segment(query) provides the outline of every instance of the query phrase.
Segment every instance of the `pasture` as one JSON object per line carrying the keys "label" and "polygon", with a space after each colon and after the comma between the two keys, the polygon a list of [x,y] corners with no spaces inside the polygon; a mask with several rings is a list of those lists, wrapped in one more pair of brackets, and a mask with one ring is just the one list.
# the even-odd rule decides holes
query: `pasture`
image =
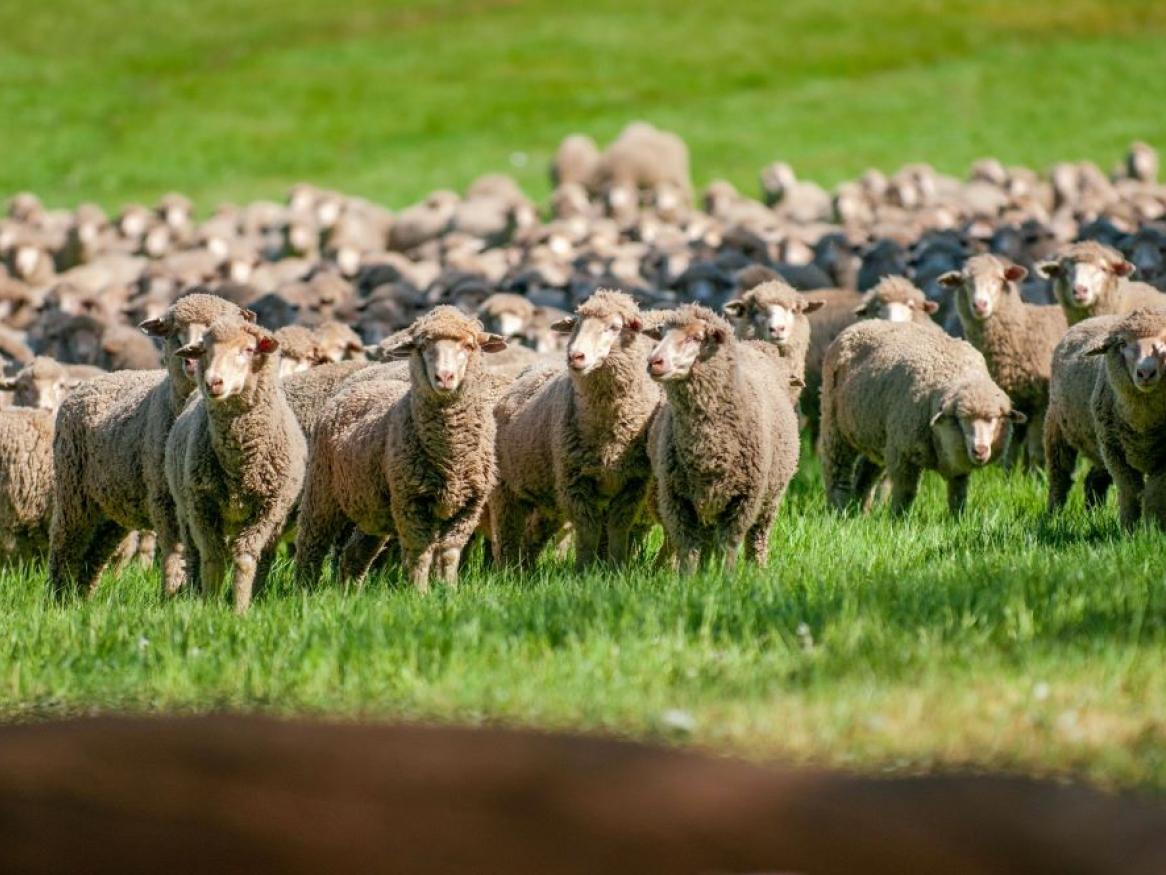
{"label": "pasture", "polygon": [[[769,567],[679,580],[642,562],[629,572],[577,574],[570,559],[545,558],[532,576],[485,572],[474,557],[459,589],[418,596],[391,574],[374,577],[361,592],[295,589],[287,559],[248,617],[187,597],[163,601],[157,571],[107,575],[97,595],[84,603],[52,604],[41,567],[0,571],[0,720],[23,721],[89,713],[233,710],[582,729],[872,772],[994,768],[1166,792],[1166,576],[1160,532],[1121,533],[1113,504],[1087,514],[1077,494],[1064,517],[1047,520],[1043,477],[994,469],[973,479],[968,514],[952,522],[933,478],[906,519],[839,517],[827,511],[816,461],[808,452],[778,518]],[[632,118],[647,118],[687,139],[698,185],[720,176],[753,193],[759,166],[778,157],[823,184],[920,159],[957,174],[982,154],[1039,168],[1064,157],[1114,163],[1132,138],[1166,145],[1166,5],[1152,1],[958,2],[737,4],[730,20],[723,4],[601,3],[566,11],[543,2],[173,2],[59,3],[0,7],[0,194],[32,189],[56,207],[93,199],[109,208],[182,190],[206,213],[220,200],[279,199],[292,182],[304,179],[400,207],[439,187],[461,188],[484,171],[511,171],[532,197],[545,199],[547,160],[563,135],[581,129],[606,142]]]}

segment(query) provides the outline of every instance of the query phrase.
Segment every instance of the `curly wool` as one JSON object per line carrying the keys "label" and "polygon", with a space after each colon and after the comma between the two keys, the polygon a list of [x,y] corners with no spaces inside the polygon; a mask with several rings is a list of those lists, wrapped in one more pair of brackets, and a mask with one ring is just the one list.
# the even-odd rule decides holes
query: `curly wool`
{"label": "curly wool", "polygon": [[727,322],[705,307],[688,304],[669,314],[662,323],[665,330],[688,327],[722,331],[725,339],[707,357],[694,364],[687,379],[664,383],[666,400],[652,422],[648,448],[652,467],[657,514],[685,570],[723,550],[731,560],[743,543],[747,558],[764,565],[767,561],[769,535],[782,498],[798,464],[799,443],[797,419],[786,394],[772,392],[773,385],[788,377],[783,368],[772,358],[750,344],[736,340]]}
{"label": "curly wool", "polygon": [[1124,263],[1125,258],[1118,250],[1092,240],[1073,243],[1059,251],[1054,260],[1058,264],[1077,263],[1090,263],[1106,269],[1107,281],[1093,303],[1087,307],[1082,307],[1072,300],[1066,283],[1054,278],[1053,289],[1070,325],[1092,317],[1123,314],[1144,306],[1166,306],[1166,296],[1150,284],[1130,280],[1112,273],[1108,269],[1111,265]]}
{"label": "curly wool", "polygon": [[642,517],[651,474],[646,445],[648,424],[660,401],[660,391],[647,374],[646,364],[652,341],[628,326],[642,319],[639,307],[631,297],[616,290],[599,290],[576,309],[578,320],[622,318],[625,329],[605,360],[587,375],[564,370],[561,364],[537,369],[511,386],[497,410],[500,483],[491,504],[494,547],[499,561],[531,563],[547,540],[565,523],[573,524],[578,538],[577,557],[582,565],[599,556],[622,562],[633,545],[633,529]]}
{"label": "curly wool", "polygon": [[0,561],[9,562],[25,561],[41,557],[48,547],[53,493],[53,450],[54,413],[44,410],[15,407],[0,411]]}

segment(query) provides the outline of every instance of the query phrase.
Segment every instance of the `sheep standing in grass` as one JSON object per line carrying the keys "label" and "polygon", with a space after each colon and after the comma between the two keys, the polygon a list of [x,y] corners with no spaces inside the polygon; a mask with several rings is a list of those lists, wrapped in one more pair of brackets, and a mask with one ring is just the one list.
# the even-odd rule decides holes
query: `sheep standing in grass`
{"label": "sheep standing in grass", "polygon": [[940,277],[939,282],[957,295],[956,306],[967,340],[983,354],[992,378],[1030,422],[1026,444],[1029,459],[1037,463],[1043,462],[1043,417],[1047,406],[1053,349],[1067,329],[1066,318],[1059,307],[1031,305],[1022,301],[1017,285],[1028,274],[1025,268],[992,255],[978,255],[968,260],[961,271],[952,271]]}
{"label": "sheep standing in grass", "polygon": [[936,470],[947,482],[949,511],[959,513],[964,506],[970,472],[997,458],[1006,448],[1013,422],[1024,422],[1024,415],[1014,411],[1007,395],[993,382],[982,354],[966,343],[920,325],[869,319],[843,331],[827,351],[824,369],[821,456],[828,501],[837,509],[868,504],[872,488],[885,468],[892,483],[891,507],[897,514],[908,510],[914,500],[922,470]]}
{"label": "sheep standing in grass", "polygon": [[81,384],[63,402],[57,418],[54,451],[56,481],[49,560],[50,581],[55,593],[92,590],[107,560],[128,531],[153,530],[157,534],[166,593],[176,593],[183,580],[182,551],[173,502],[165,477],[164,457],[167,434],[195,387],[193,367],[175,355],[179,348],[199,340],[209,325],[220,316],[245,317],[241,308],[215,295],[196,293],[179,298],[162,316],[142,323],[143,331],[164,339],[164,371],[123,371],[96,377]]}
{"label": "sheep standing in grass", "polygon": [[1067,500],[1079,454],[1085,456],[1091,466],[1084,482],[1086,508],[1092,508],[1101,504],[1112,481],[1103,461],[1093,420],[1092,399],[1099,379],[1104,379],[1105,359],[1086,353],[1108,335],[1120,319],[1115,316],[1099,316],[1079,322],[1068,330],[1054,351],[1049,403],[1044,426],[1044,447],[1049,479],[1048,510],[1057,512]]}
{"label": "sheep standing in grass", "polygon": [[433,573],[446,584],[455,584],[462,550],[475,531],[496,480],[494,407],[505,384],[485,370],[481,354],[505,350],[504,339],[484,332],[479,321],[443,305],[418,320],[393,349],[393,356],[410,360],[410,383],[388,378],[355,381],[325,407],[315,429],[296,545],[300,581],[311,585],[318,579],[324,559],[346,529],[357,528],[341,556],[340,577],[359,581],[387,540],[397,538],[413,585],[424,592]]}
{"label": "sheep standing in grass", "polygon": [[661,395],[644,370],[650,342],[640,334],[643,318],[636,303],[623,292],[601,289],[580,305],[575,314],[555,323],[556,330],[569,334],[566,371],[540,371],[514,384],[498,409],[500,483],[490,504],[494,547],[498,561],[530,566],[548,539],[567,522],[575,528],[577,565],[584,568],[601,558],[618,564],[626,561],[636,545],[634,532],[643,514],[651,473],[646,451],[647,427]]}
{"label": "sheep standing in grass", "polygon": [[727,322],[702,306],[685,305],[645,331],[658,341],[649,357],[648,373],[663,386],[666,401],[653,420],[648,444],[658,516],[684,573],[722,553],[730,567],[743,543],[746,558],[763,565],[767,562],[770,532],[787,485],[797,470],[799,447],[797,419],[787,395],[772,388],[790,379],[787,370],[757,343],[737,340]]}
{"label": "sheep standing in grass", "polygon": [[248,609],[254,585],[262,586],[286,521],[300,495],[307,455],[306,442],[282,390],[279,377],[278,343],[272,333],[232,315],[215,321],[200,339],[177,350],[178,357],[196,363],[201,397],[182,412],[170,432],[165,451],[166,478],[174,499],[187,553],[189,576],[198,580],[204,593],[213,599],[219,598],[229,564],[233,567],[234,608],[241,613]]}
{"label": "sheep standing in grass", "polygon": [[[773,280],[757,285],[724,305],[723,309],[739,338],[764,340],[773,344],[788,363],[790,375],[797,378],[797,383],[805,385],[806,360],[810,345],[811,327],[807,315],[823,307],[825,302],[809,298],[781,280]],[[800,386],[791,385],[791,397],[795,402],[800,394]]]}
{"label": "sheep standing in grass", "polygon": [[1127,528],[1133,528],[1144,516],[1166,529],[1166,420],[1166,313],[1166,309],[1138,309],[1122,318],[1082,353],[1087,356],[1104,356],[1104,372],[1096,382],[1091,403],[1095,433],[1102,460],[1117,489],[1121,522]]}
{"label": "sheep standing in grass", "polygon": [[1148,283],[1130,281],[1128,277],[1135,270],[1134,265],[1115,249],[1094,241],[1086,241],[1073,244],[1060,251],[1055,259],[1041,263],[1038,268],[1039,273],[1051,280],[1055,297],[1063,309],[1069,326],[1095,316],[1124,314],[1143,306],[1166,306],[1166,296]]}

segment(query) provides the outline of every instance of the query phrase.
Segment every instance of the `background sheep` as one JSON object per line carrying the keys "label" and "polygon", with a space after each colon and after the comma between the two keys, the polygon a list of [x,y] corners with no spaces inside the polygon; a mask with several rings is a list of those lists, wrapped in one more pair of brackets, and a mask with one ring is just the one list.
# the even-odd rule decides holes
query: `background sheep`
{"label": "background sheep", "polygon": [[165,456],[166,478],[175,503],[187,555],[188,578],[197,579],[205,596],[219,599],[229,565],[232,569],[235,611],[244,613],[250,605],[253,586],[262,586],[287,519],[300,495],[307,455],[306,442],[280,386],[278,344],[273,334],[232,314],[214,321],[200,339],[180,348],[175,355],[186,361],[196,362],[200,397],[179,416],[168,437]]}
{"label": "background sheep", "polygon": [[731,567],[743,542],[746,558],[765,566],[771,529],[786,488],[797,467],[799,447],[796,416],[786,395],[772,389],[789,378],[784,368],[758,348],[736,339],[729,324],[706,308],[687,304],[645,331],[658,341],[649,358],[649,374],[664,387],[666,401],[652,423],[648,449],[653,473],[657,511],[672,549],[676,551],[682,571],[687,572],[721,554]]}
{"label": "background sheep", "polygon": [[650,342],[639,334],[643,321],[638,307],[629,296],[618,291],[600,290],[553,327],[570,335],[566,353],[567,371],[541,371],[513,385],[498,408],[498,451],[500,482],[490,504],[495,556],[498,562],[529,566],[564,522],[575,527],[577,565],[584,568],[600,558],[619,563],[626,561],[635,545],[634,531],[642,516],[651,472],[646,452],[647,426],[661,395],[646,373],[645,364]]}
{"label": "background sheep", "polygon": [[1005,450],[1012,422],[1024,422],[1024,415],[1013,410],[1009,398],[991,379],[983,356],[968,344],[918,324],[868,320],[844,330],[827,351],[824,368],[821,451],[824,482],[830,504],[841,510],[854,503],[865,506],[882,470],[887,470],[892,484],[891,509],[901,514],[913,504],[922,470],[935,470],[947,481],[949,510],[958,514],[965,504],[969,473],[998,457]]}
{"label": "background sheep", "polygon": [[1128,280],[1135,267],[1116,250],[1095,241],[1084,241],[1067,247],[1060,251],[1054,260],[1042,262],[1038,269],[1043,276],[1051,279],[1054,293],[1070,325],[1094,316],[1124,314],[1140,306],[1166,306],[1166,296],[1148,284]]}
{"label": "background sheep", "polygon": [[[725,304],[723,309],[739,338],[764,340],[773,344],[788,363],[790,375],[797,378],[797,384],[805,385],[806,360],[810,347],[811,329],[808,314],[814,313],[825,305],[825,301],[809,298],[781,280],[771,280],[753,287],[736,299]],[[800,394],[800,388],[791,387],[791,397],[795,402]]]}

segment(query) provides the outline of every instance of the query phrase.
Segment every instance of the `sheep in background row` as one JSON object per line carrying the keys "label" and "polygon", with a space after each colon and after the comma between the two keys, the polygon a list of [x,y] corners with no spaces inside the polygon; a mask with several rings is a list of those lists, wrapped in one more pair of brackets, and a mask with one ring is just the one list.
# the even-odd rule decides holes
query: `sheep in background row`
{"label": "sheep in background row", "polygon": [[958,514],[965,504],[969,473],[997,458],[1006,449],[1012,422],[1024,422],[1024,414],[1014,411],[1007,395],[992,381],[983,355],[966,343],[917,324],[872,320],[859,323],[843,331],[830,347],[825,358],[821,450],[824,482],[830,504],[840,511],[854,504],[866,508],[872,489],[885,468],[891,479],[891,509],[899,514],[912,506],[922,470],[935,470],[947,481],[949,510]]}
{"label": "sheep in background row", "polygon": [[939,283],[957,293],[957,310],[968,341],[983,354],[992,378],[1030,422],[1027,432],[1026,447],[1029,460],[1039,465],[1043,462],[1043,416],[1048,403],[1049,385],[1053,350],[1067,329],[1066,318],[1059,307],[1028,304],[1021,300],[1017,285],[1028,274],[1026,269],[992,255],[977,255],[967,261],[962,269],[944,274]]}
{"label": "sheep in background row", "polygon": [[525,566],[532,564],[547,541],[567,522],[576,529],[576,564],[584,568],[599,559],[624,563],[637,546],[636,530],[642,519],[651,474],[645,446],[648,424],[661,396],[645,371],[649,341],[640,334],[644,318],[634,300],[619,291],[599,290],[554,327],[569,336],[566,357],[568,367],[534,371],[514,384],[497,408],[500,482],[489,504],[496,561]]}
{"label": "sheep in background row", "polygon": [[174,501],[187,555],[187,579],[197,581],[203,593],[213,600],[220,598],[228,566],[233,568],[234,609],[241,614],[249,608],[254,586],[262,587],[287,520],[298,499],[303,482],[307,456],[307,444],[280,386],[278,344],[273,334],[232,314],[214,321],[200,338],[175,352],[184,361],[196,362],[200,397],[180,414],[169,434],[165,451],[165,476]]}
{"label": "sheep in background row", "polygon": [[1055,259],[1043,262],[1037,267],[1040,273],[1051,280],[1055,297],[1063,309],[1069,325],[1073,325],[1087,318],[1106,315],[1120,315],[1142,306],[1166,306],[1166,296],[1151,285],[1128,280],[1135,266],[1116,250],[1095,241],[1085,241],[1068,246],[1059,252]]}
{"label": "sheep in background row", "polygon": [[682,571],[687,573],[721,555],[732,567],[743,544],[746,559],[764,566],[768,559],[769,536],[784,493],[797,468],[799,449],[797,418],[786,393],[773,390],[790,380],[787,370],[758,343],[738,340],[725,320],[699,305],[687,305],[669,313],[644,332],[658,341],[649,357],[649,374],[663,386],[666,401],[652,422],[648,443],[657,513]]}
{"label": "sheep in background row", "polygon": [[0,379],[0,391],[12,392],[11,404],[16,407],[33,408],[51,412],[55,414],[66,394],[78,382],[70,373],[68,367],[48,357],[38,356],[24,366],[11,377]]}
{"label": "sheep in background row", "polygon": [[[771,343],[780,351],[781,357],[788,360],[790,374],[803,386],[805,382],[806,362],[811,340],[811,325],[807,316],[823,307],[826,302],[807,297],[782,280],[771,280],[755,286],[724,305],[723,310],[731,323],[738,338],[763,340]],[[800,394],[799,386],[790,385],[791,399],[796,403]]]}
{"label": "sheep in background row", "polygon": [[273,332],[280,351],[279,364],[279,377],[283,379],[297,373],[306,371],[323,362],[324,360],[316,335],[309,329],[301,325],[288,325]]}
{"label": "sheep in background row", "polygon": [[163,338],[165,371],[123,371],[96,377],[81,384],[65,399],[58,414],[54,442],[56,482],[49,560],[50,584],[58,596],[71,589],[81,592],[92,591],[107,560],[128,531],[155,530],[162,557],[164,590],[172,595],[182,584],[182,552],[173,501],[165,477],[164,457],[167,435],[195,386],[193,369],[175,355],[179,348],[198,341],[211,323],[221,316],[245,317],[245,311],[215,295],[198,292],[181,297],[159,318],[149,320],[141,326],[150,335]]}
{"label": "sheep in background row", "polygon": [[1166,529],[1166,454],[1163,450],[1163,436],[1166,432],[1166,320],[1166,309],[1138,309],[1122,318],[1082,353],[1088,356],[1104,356],[1104,374],[1098,378],[1092,398],[1092,410],[1095,435],[1105,467],[1117,488],[1121,522],[1127,529],[1132,528],[1144,517]]}
{"label": "sheep in background row", "polygon": [[409,358],[410,383],[385,378],[354,382],[330,402],[321,413],[313,439],[296,544],[299,580],[310,585],[318,579],[325,559],[343,532],[356,528],[341,557],[340,578],[359,582],[388,539],[398,540],[413,586],[426,591],[432,573],[448,585],[456,582],[461,553],[477,527],[496,478],[494,408],[505,382],[485,371],[481,354],[504,350],[505,340],[482,330],[480,322],[444,305],[420,319],[393,349],[393,356]]}
{"label": "sheep in background row", "polygon": [[941,330],[931,317],[938,311],[938,304],[927,299],[924,293],[904,276],[889,276],[882,279],[863,295],[862,303],[855,308],[855,315],[860,319],[877,319],[902,323],[911,322]]}

